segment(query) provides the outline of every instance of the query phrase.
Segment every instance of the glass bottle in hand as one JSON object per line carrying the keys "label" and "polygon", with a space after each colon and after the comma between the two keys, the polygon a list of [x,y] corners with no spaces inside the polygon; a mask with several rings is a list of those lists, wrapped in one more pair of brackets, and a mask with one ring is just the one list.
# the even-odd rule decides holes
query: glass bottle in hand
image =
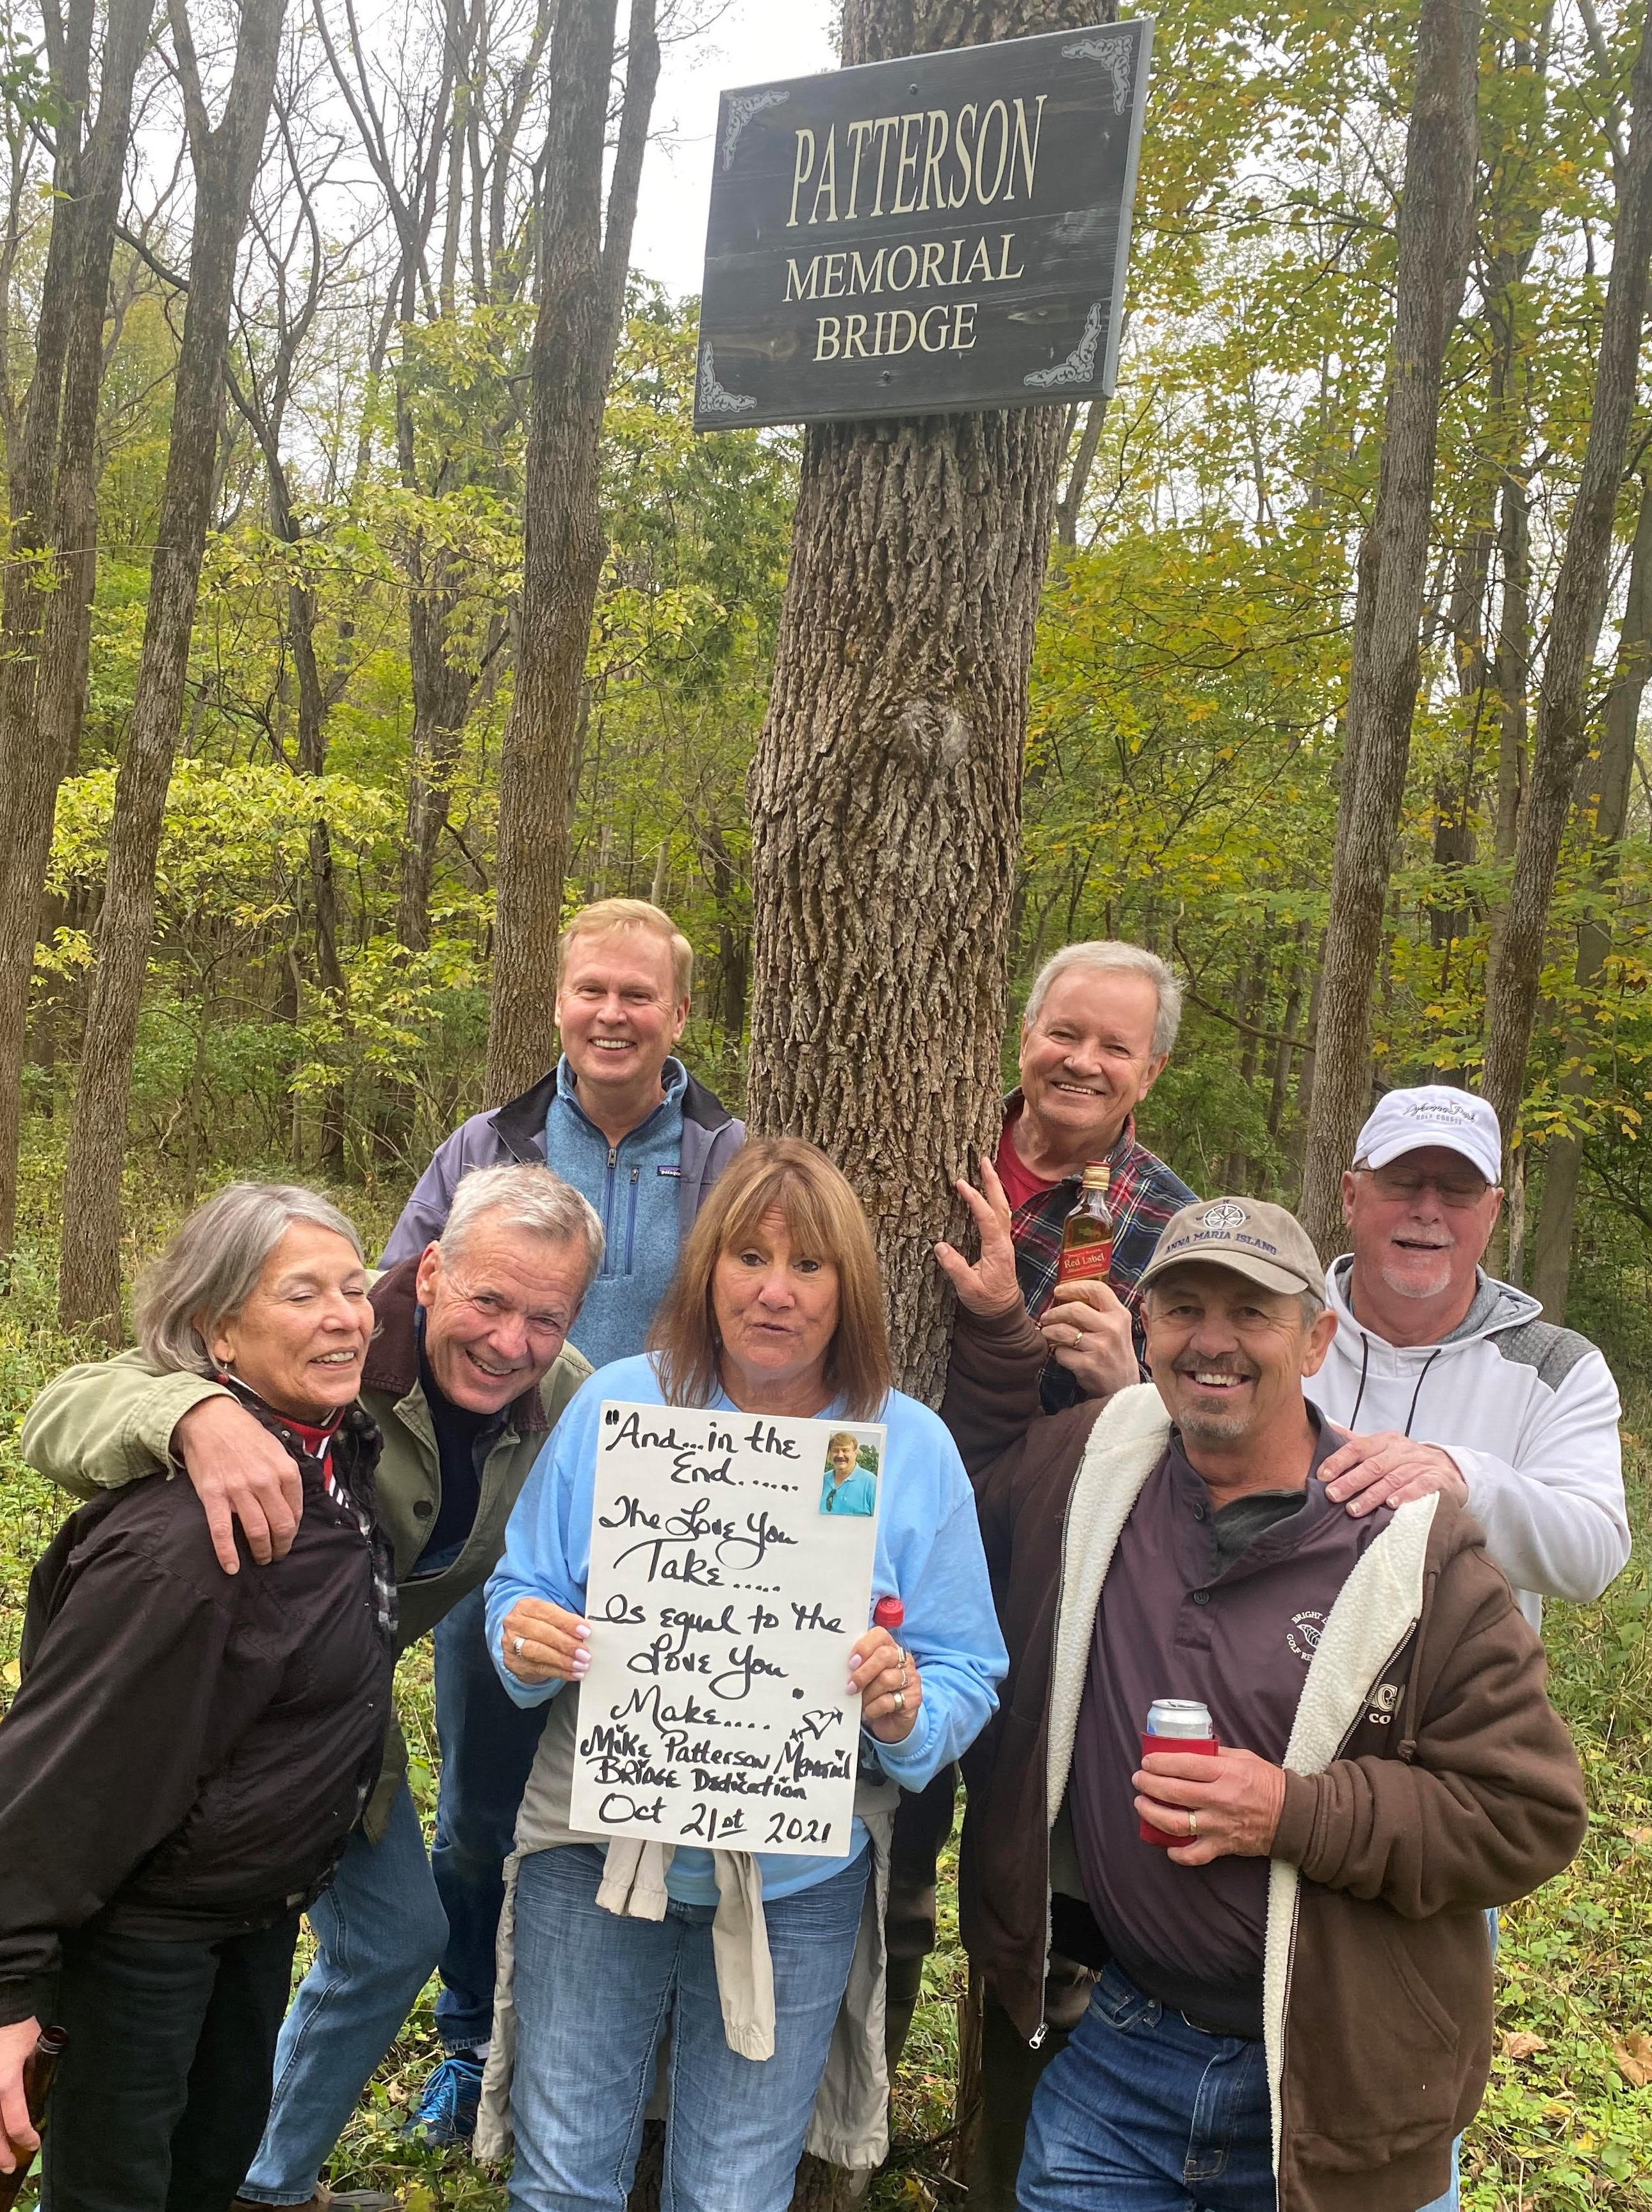
{"label": "glass bottle in hand", "polygon": [[1110,1272],[1114,1237],[1113,1220],[1106,1202],[1111,1170],[1106,1163],[1094,1163],[1084,1168],[1080,1198],[1065,1219],[1056,1283],[1089,1279],[1106,1280]]}

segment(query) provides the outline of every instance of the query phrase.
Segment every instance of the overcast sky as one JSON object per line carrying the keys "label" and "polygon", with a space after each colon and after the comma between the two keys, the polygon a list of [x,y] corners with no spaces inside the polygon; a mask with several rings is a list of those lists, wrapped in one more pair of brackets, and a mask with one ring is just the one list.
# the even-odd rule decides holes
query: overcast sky
{"label": "overcast sky", "polygon": [[733,0],[713,27],[697,39],[665,48],[654,112],[655,137],[645,161],[632,252],[633,265],[679,296],[701,289],[719,94],[726,88],[836,68],[837,60],[829,33],[839,13],[836,0]]}

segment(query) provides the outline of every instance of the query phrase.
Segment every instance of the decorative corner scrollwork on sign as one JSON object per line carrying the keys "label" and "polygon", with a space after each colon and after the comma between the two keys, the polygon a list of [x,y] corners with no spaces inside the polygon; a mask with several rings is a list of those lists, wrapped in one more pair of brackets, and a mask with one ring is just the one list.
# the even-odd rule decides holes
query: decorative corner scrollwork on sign
{"label": "decorative corner scrollwork on sign", "polygon": [[724,169],[731,166],[738,140],[745,127],[754,116],[770,107],[785,103],[791,96],[785,90],[766,89],[730,95],[722,149]]}
{"label": "decorative corner scrollwork on sign", "polygon": [[1095,374],[1096,355],[1107,313],[1105,303],[1098,301],[1090,306],[1079,342],[1063,362],[1024,375],[1023,385],[1029,388],[1048,388],[1090,381]]}
{"label": "decorative corner scrollwork on sign", "polygon": [[1094,59],[1102,62],[1111,76],[1113,86],[1113,103],[1114,114],[1123,114],[1128,104],[1132,88],[1132,42],[1125,37],[1085,39],[1061,47],[1062,58]]}
{"label": "decorative corner scrollwork on sign", "polygon": [[708,414],[737,414],[756,407],[756,397],[728,392],[718,379],[715,370],[713,346],[706,341],[700,349],[697,380],[697,399],[700,410]]}

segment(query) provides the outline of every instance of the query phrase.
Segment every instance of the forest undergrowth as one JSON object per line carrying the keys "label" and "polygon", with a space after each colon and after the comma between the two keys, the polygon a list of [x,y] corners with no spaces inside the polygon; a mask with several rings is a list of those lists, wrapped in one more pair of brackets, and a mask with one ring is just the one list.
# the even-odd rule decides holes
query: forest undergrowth
{"label": "forest undergrowth", "polygon": [[[1632,1564],[1598,1606],[1551,1605],[1545,1623],[1556,1698],[1575,1732],[1588,1783],[1592,1820],[1583,1851],[1566,1874],[1505,1914],[1497,1966],[1497,2044],[1488,2099],[1465,2148],[1463,2202],[1468,2212],[1623,2212],[1652,2206],[1652,1579],[1645,1548],[1652,1529],[1652,1393],[1639,1340],[1613,1347],[1626,1401],[1625,1448],[1637,1541]],[[54,1239],[44,1233],[20,1246],[0,1313],[0,1703],[16,1683],[16,1651],[29,1570],[61,1518],[63,1501],[20,1463],[17,1430],[32,1395],[58,1368],[97,1349],[58,1330],[53,1304]],[[399,2132],[437,2056],[431,1984],[336,2152],[328,2178],[334,2187],[398,2191],[407,2212],[503,2212],[503,2178],[459,2154],[433,2154],[407,2145]],[[895,2151],[865,2201],[868,2212],[964,2204],[964,2192],[945,2175],[954,2110],[958,2005],[966,1975],[950,1887],[942,1889],[941,1931],[896,2093]],[[428,1641],[404,1659],[397,1686],[412,1753],[412,1784],[427,1823],[434,1815],[438,1773]],[[175,1198],[131,1178],[126,1195],[136,1252],[155,1249],[181,1211]],[[398,1194],[353,1188],[337,1193],[374,1250],[396,1214]],[[44,1132],[23,1217],[48,1219],[56,1148]]]}

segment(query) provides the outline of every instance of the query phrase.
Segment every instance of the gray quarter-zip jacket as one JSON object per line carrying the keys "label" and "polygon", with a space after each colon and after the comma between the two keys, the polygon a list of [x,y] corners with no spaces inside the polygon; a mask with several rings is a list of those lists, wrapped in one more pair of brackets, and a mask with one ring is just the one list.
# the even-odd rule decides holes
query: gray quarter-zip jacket
{"label": "gray quarter-zip jacket", "polygon": [[1480,1274],[1474,1303],[1457,1331],[1437,1345],[1397,1348],[1356,1320],[1348,1297],[1352,1257],[1345,1255],[1327,1271],[1327,1288],[1339,1328],[1325,1363],[1303,1391],[1333,1424],[1356,1433],[1397,1431],[1449,1452],[1467,1484],[1467,1506],[1485,1532],[1489,1554],[1510,1581],[1527,1620],[1539,1629],[1545,1595],[1586,1604],[1598,1598],[1628,1562],[1631,1547],[1621,1468],[1619,1392],[1604,1357],[1584,1336],[1542,1321],[1540,1302],[1507,1283]]}

